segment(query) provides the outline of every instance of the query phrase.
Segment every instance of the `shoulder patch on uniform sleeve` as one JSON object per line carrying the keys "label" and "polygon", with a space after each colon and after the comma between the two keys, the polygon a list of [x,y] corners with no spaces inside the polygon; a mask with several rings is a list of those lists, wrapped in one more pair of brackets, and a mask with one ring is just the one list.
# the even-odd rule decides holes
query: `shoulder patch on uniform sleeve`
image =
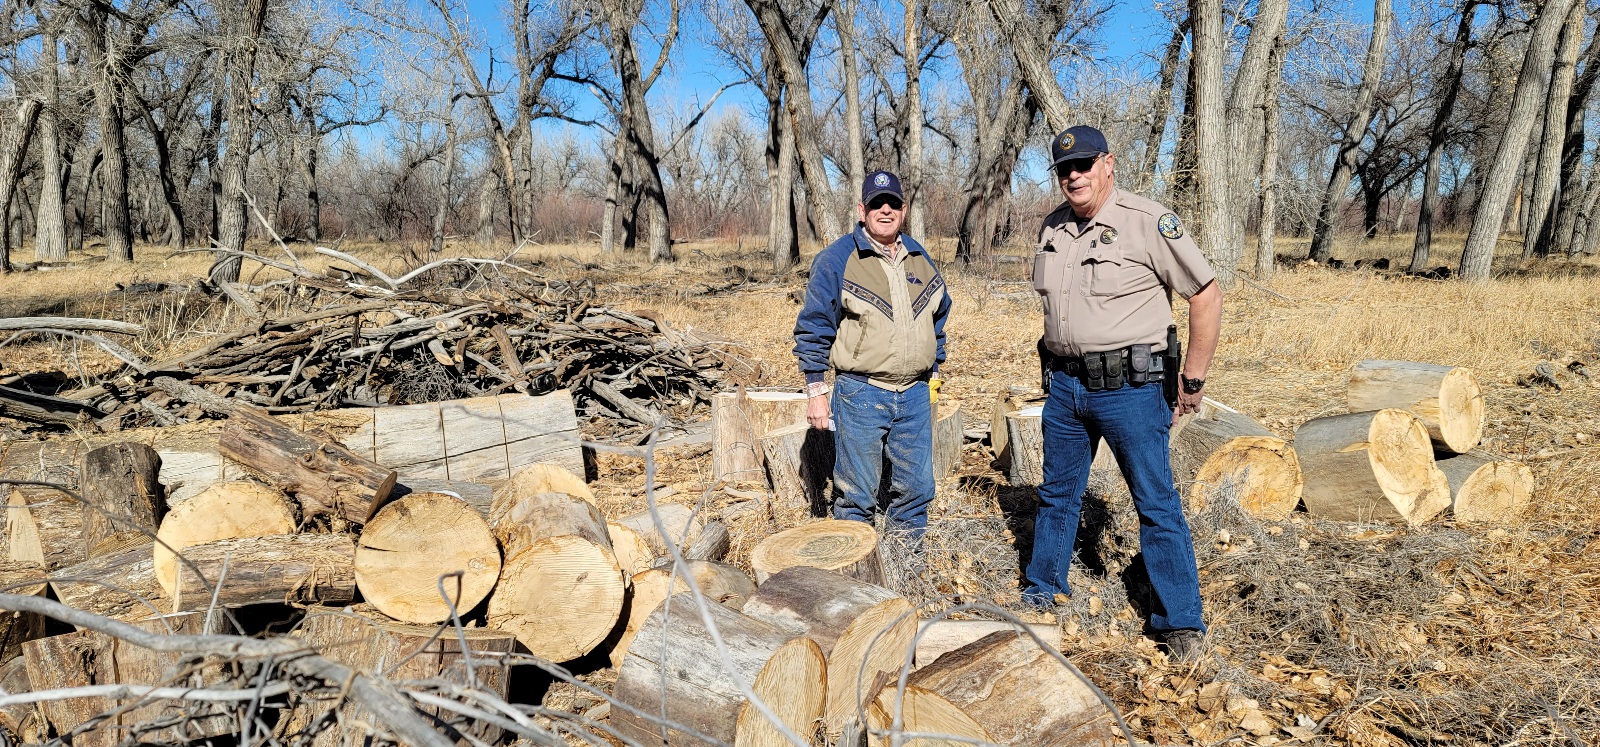
{"label": "shoulder patch on uniform sleeve", "polygon": [[1163,215],[1158,219],[1157,224],[1158,231],[1165,237],[1170,240],[1174,240],[1180,238],[1183,234],[1183,228],[1179,219],[1175,214],[1170,212]]}

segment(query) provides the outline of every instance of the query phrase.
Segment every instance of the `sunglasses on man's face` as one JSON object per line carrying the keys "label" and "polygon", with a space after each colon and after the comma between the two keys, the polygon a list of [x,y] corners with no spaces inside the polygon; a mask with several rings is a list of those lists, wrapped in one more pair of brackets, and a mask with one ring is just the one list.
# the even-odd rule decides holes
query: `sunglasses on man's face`
{"label": "sunglasses on man's face", "polygon": [[1097,155],[1093,157],[1073,159],[1059,163],[1056,168],[1056,173],[1059,178],[1065,178],[1075,173],[1087,173],[1092,170],[1095,165],[1101,157]]}
{"label": "sunglasses on man's face", "polygon": [[886,205],[892,210],[898,211],[903,208],[903,202],[899,199],[892,197],[879,197],[874,199],[867,204],[867,210],[870,212],[875,211]]}

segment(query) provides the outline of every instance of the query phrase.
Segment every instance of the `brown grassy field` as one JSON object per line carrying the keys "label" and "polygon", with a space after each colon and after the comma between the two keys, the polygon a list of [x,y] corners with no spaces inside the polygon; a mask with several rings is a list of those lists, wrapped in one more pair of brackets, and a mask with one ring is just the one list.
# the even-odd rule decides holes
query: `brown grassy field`
{"label": "brown grassy field", "polygon": [[[1600,383],[1568,370],[1574,361],[1600,373],[1600,267],[1592,262],[1547,261],[1524,266],[1508,255],[1494,282],[1473,285],[1284,263],[1266,291],[1242,284],[1227,295],[1221,344],[1207,394],[1245,412],[1286,438],[1308,418],[1343,412],[1346,371],[1363,358],[1393,358],[1472,367],[1487,391],[1487,447],[1529,462],[1539,483],[1534,507],[1519,521],[1499,527],[1456,526],[1446,517],[1417,530],[1330,524],[1298,517],[1279,526],[1232,528],[1217,517],[1196,517],[1196,541],[1216,656],[1196,667],[1174,666],[1144,637],[1112,578],[1087,580],[1106,602],[1095,611],[1077,602],[1061,616],[1068,654],[1108,690],[1142,739],[1168,744],[1580,744],[1600,742],[1600,590]],[[726,244],[680,244],[677,263],[652,265],[585,247],[531,247],[515,258],[550,278],[592,279],[608,303],[660,311],[668,322],[741,344],[744,384],[799,385],[790,347],[802,272],[774,276],[758,239]],[[204,274],[208,258],[141,246],[136,263],[0,276],[0,316],[63,314],[128,319],[148,326],[134,350],[151,357],[193,345],[237,321],[225,305],[117,293],[116,283],[159,281],[187,283]],[[1037,383],[1034,349],[1040,321],[1025,262],[999,262],[984,268],[945,267],[954,301],[943,394],[967,405],[974,424],[1011,385]],[[969,443],[959,479],[942,484],[933,522],[951,516],[944,538],[959,557],[958,515],[998,513],[1028,495],[1000,486],[979,446]],[[0,376],[56,370],[70,377],[105,370],[113,361],[91,348],[18,339],[0,348]],[[610,512],[638,508],[643,477],[637,462],[604,457],[598,493]],[[703,448],[664,453],[661,478],[692,499],[709,483],[710,458]],[[1003,603],[1014,601],[1016,556],[963,573],[986,575],[976,586]],[[1344,259],[1385,256],[1403,267],[1411,239],[1399,236],[1340,247]],[[418,265],[414,252],[370,244],[345,248],[391,272]],[[1541,361],[1555,370],[1560,388],[1525,384]],[[246,280],[262,282],[276,273],[246,264]],[[1304,241],[1279,245],[1280,259],[1303,250]],[[950,242],[935,242],[936,257],[952,259]],[[1454,266],[1456,257],[1445,251],[1431,264]],[[1021,543],[1029,525],[1012,522]]]}

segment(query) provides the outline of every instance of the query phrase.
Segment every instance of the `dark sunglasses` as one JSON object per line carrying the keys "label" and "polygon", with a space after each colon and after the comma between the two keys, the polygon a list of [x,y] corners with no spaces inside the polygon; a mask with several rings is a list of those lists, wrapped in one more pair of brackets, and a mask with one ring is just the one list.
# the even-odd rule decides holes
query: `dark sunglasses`
{"label": "dark sunglasses", "polygon": [[1080,173],[1086,173],[1092,170],[1095,165],[1102,156],[1099,155],[1087,158],[1079,158],[1061,162],[1056,167],[1057,176],[1062,178],[1070,176],[1073,172]]}
{"label": "dark sunglasses", "polygon": [[900,199],[890,196],[881,196],[873,199],[866,205],[869,212],[874,211],[886,205],[893,210],[899,211],[903,208],[903,203]]}

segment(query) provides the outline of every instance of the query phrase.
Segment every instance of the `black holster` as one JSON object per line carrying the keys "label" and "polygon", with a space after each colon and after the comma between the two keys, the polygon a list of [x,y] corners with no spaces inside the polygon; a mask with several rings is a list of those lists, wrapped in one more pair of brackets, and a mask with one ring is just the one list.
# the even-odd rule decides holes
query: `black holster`
{"label": "black holster", "polygon": [[1163,378],[1163,395],[1170,409],[1177,409],[1178,397],[1182,367],[1181,348],[1178,338],[1176,325],[1169,325],[1167,333],[1166,349],[1162,352],[1164,373]]}
{"label": "black holster", "polygon": [[1049,392],[1051,377],[1054,366],[1054,355],[1048,348],[1042,336],[1036,346],[1040,364],[1041,388],[1047,396]]}

